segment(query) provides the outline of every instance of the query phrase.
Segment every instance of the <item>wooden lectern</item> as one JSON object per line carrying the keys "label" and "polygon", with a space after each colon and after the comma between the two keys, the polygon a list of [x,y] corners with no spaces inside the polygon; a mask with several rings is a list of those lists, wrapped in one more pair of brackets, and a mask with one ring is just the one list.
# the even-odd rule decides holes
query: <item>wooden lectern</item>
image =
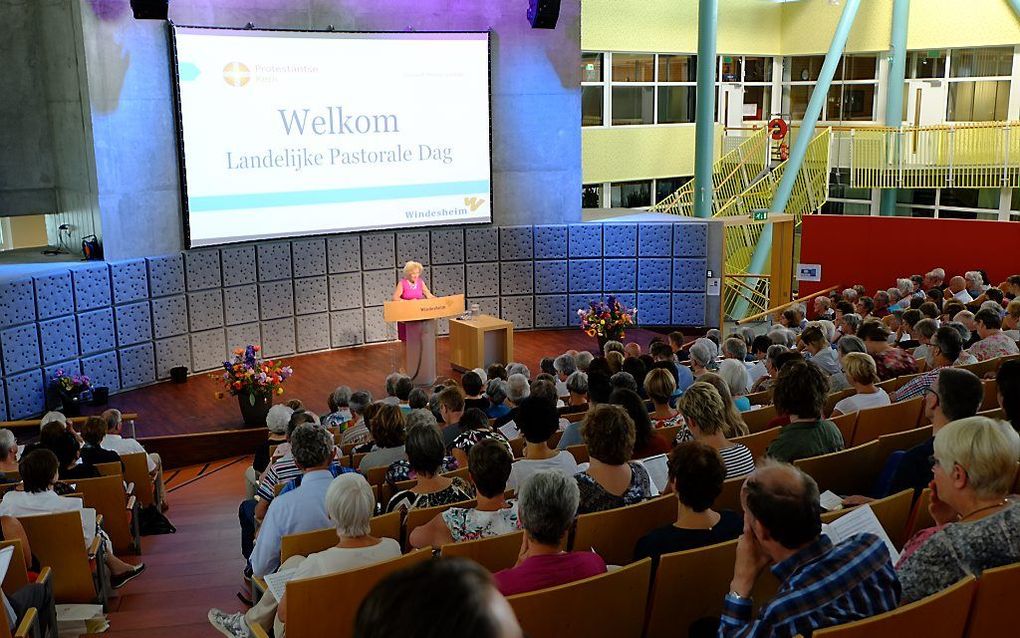
{"label": "wooden lectern", "polygon": [[511,322],[487,315],[481,315],[466,319],[455,319],[450,321],[450,357],[452,366],[462,371],[477,368],[484,368],[493,363],[506,363],[513,360],[513,326]]}
{"label": "wooden lectern", "polygon": [[436,380],[435,342],[436,338],[435,319],[456,316],[464,313],[465,307],[464,294],[454,295],[429,299],[389,301],[384,303],[384,320],[388,322],[403,322],[405,326],[405,371],[416,385],[430,385]]}

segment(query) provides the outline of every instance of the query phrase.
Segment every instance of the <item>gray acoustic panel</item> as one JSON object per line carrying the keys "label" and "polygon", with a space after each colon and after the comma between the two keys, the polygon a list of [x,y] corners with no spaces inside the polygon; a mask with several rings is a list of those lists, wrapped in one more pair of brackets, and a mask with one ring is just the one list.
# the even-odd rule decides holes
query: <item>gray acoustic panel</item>
{"label": "gray acoustic panel", "polygon": [[639,310],[638,318],[641,325],[669,325],[671,320],[671,305],[670,294],[668,293],[639,293],[637,306]]}
{"label": "gray acoustic panel", "polygon": [[672,239],[673,233],[672,224],[666,223],[643,223],[638,225],[638,256],[643,257],[669,257],[672,253]]}
{"label": "gray acoustic panel", "polygon": [[602,259],[571,259],[568,264],[569,284],[569,288],[571,292],[590,292],[602,290]]}
{"label": "gray acoustic panel", "polygon": [[329,296],[327,279],[325,275],[294,279],[294,294],[295,314],[302,315],[329,311]]}
{"label": "gray acoustic panel", "polygon": [[329,297],[329,304],[330,310],[343,310],[360,308],[363,300],[362,283],[362,275],[357,272],[330,275],[328,279]]}
{"label": "gray acoustic panel", "polygon": [[152,343],[144,343],[119,350],[121,382],[121,388],[127,388],[141,386],[155,382],[155,357]]}
{"label": "gray acoustic panel", "polygon": [[530,295],[524,295],[522,296],[504,296],[500,298],[501,314],[502,318],[513,323],[515,329],[529,329],[534,327],[534,298]]}
{"label": "gray acoustic panel", "polygon": [[534,302],[535,328],[559,328],[568,326],[570,318],[568,311],[568,296],[564,293],[554,295],[535,295]]}
{"label": "gray acoustic panel", "polygon": [[111,284],[109,266],[105,263],[99,263],[77,268],[72,271],[75,299],[75,306],[78,311],[90,310],[111,305],[112,298],[111,293]]}
{"label": "gray acoustic panel", "polygon": [[221,368],[225,359],[226,352],[224,336],[224,331],[220,328],[191,334],[192,371],[204,371]]}
{"label": "gray acoustic panel", "polygon": [[386,270],[368,271],[363,272],[362,275],[364,294],[364,299],[363,303],[365,307],[376,306],[380,306],[386,301],[392,299],[395,284],[397,280],[396,270],[391,269]]}
{"label": "gray acoustic panel", "polygon": [[117,352],[111,351],[80,359],[83,373],[89,377],[94,387],[107,387],[112,393],[120,390],[120,376]]}
{"label": "gray acoustic panel", "polygon": [[484,262],[482,263],[471,263],[466,266],[466,281],[465,294],[469,297],[493,297],[499,295],[499,262]]}
{"label": "gray acoustic panel", "polygon": [[672,287],[673,291],[698,292],[705,292],[707,284],[707,259],[701,258],[679,258],[673,260],[673,270]]}
{"label": "gray acoustic panel", "polygon": [[297,352],[310,352],[330,348],[330,318],[327,312],[316,314],[310,314],[297,317],[295,321],[296,329]]}
{"label": "gray acoustic panel", "polygon": [[115,312],[117,331],[117,342],[120,347],[131,345],[152,339],[152,324],[149,303],[145,301],[116,307]]}
{"label": "gray acoustic panel", "polygon": [[637,259],[604,259],[603,290],[630,291],[636,290],[637,268]]}
{"label": "gray acoustic panel", "polygon": [[44,383],[41,370],[34,370],[23,373],[7,376],[5,392],[8,406],[7,416],[12,419],[22,419],[36,415],[45,410],[45,400]]}
{"label": "gray acoustic panel", "polygon": [[186,334],[188,330],[188,318],[187,299],[184,294],[175,296],[152,299],[151,304],[153,328],[153,336],[157,339]]}
{"label": "gray acoustic panel", "polygon": [[445,336],[449,334],[449,318],[440,318],[436,320],[436,334],[441,336]]}
{"label": "gray acoustic panel", "polygon": [[706,296],[702,293],[673,293],[672,298],[672,324],[680,326],[696,326],[700,327],[705,325],[706,303]]}
{"label": "gray acoustic panel", "polygon": [[129,260],[113,262],[109,264],[112,281],[113,297],[114,303],[119,304],[134,302],[150,298],[146,263],[145,259],[140,258]]}
{"label": "gray acoustic panel", "polygon": [[502,296],[513,295],[531,294],[534,290],[534,261],[505,261],[500,263],[500,291]]}
{"label": "gray acoustic panel", "polygon": [[706,223],[678,223],[673,225],[674,235],[674,256],[681,257],[707,257],[707,245],[708,229]]}
{"label": "gray acoustic panel", "polygon": [[51,364],[55,362],[67,360],[79,356],[76,316],[68,316],[39,322],[40,338],[43,364]]}
{"label": "gray acoustic panel", "polygon": [[26,324],[18,326],[10,327],[0,332],[0,344],[2,344],[3,366],[5,374],[19,373],[32,368],[40,367],[41,363],[39,338],[37,326],[33,324]]}
{"label": "gray acoustic panel", "polygon": [[459,228],[441,229],[432,230],[430,234],[431,240],[431,264],[454,264],[463,263],[465,255],[464,230]]}
{"label": "gray acoustic panel", "polygon": [[188,335],[181,335],[155,341],[156,374],[158,379],[164,379],[169,378],[171,368],[181,366],[190,368],[191,362],[190,342]]}
{"label": "gray acoustic panel", "polygon": [[624,224],[603,224],[603,244],[605,257],[637,257],[637,224],[628,223]]}
{"label": "gray acoustic panel", "polygon": [[478,304],[480,313],[490,315],[496,317],[500,317],[500,301],[499,297],[493,296],[485,296],[481,297],[473,297],[467,298],[465,302],[468,309],[474,304]]}
{"label": "gray acoustic panel", "polygon": [[322,238],[311,238],[313,239],[296,240],[292,242],[293,268],[293,274],[294,278],[318,276],[327,274],[326,241]]}
{"label": "gray acoustic panel", "polygon": [[225,324],[229,326],[255,321],[259,318],[259,299],[258,286],[253,283],[235,287],[223,289],[223,300]]}
{"label": "gray acoustic panel", "polygon": [[82,354],[88,354],[116,348],[116,329],[112,307],[99,310],[78,314],[78,325],[80,348]]}
{"label": "gray acoustic panel", "polygon": [[568,242],[570,258],[590,258],[602,256],[602,226],[598,224],[570,224],[568,228],[569,238]]}
{"label": "gray acoustic panel", "polygon": [[534,256],[534,245],[533,226],[509,226],[499,227],[499,257],[501,261],[512,260],[531,260]]}
{"label": "gray acoustic panel", "polygon": [[34,277],[37,313],[39,319],[45,319],[70,314],[74,311],[74,304],[70,271],[56,273]]}
{"label": "gray acoustic panel", "polygon": [[498,259],[498,227],[473,226],[465,229],[465,263],[472,263]]}
{"label": "gray acoustic panel", "polygon": [[260,315],[263,320],[269,320],[292,316],[294,312],[293,285],[292,280],[288,280],[259,283],[259,290]]}
{"label": "gray acoustic panel", "polygon": [[360,309],[353,309],[334,312],[330,312],[331,346],[335,348],[356,345],[364,343],[364,315]]}
{"label": "gray acoustic panel", "polygon": [[395,234],[391,232],[378,233],[361,235],[361,247],[362,269],[369,270],[391,269],[395,267]]}
{"label": "gray acoustic panel", "polygon": [[263,354],[267,357],[277,357],[292,354],[296,351],[294,317],[288,317],[267,321],[263,321],[261,325]]}
{"label": "gray acoustic panel", "polygon": [[[221,287],[222,283],[221,271],[220,254],[218,250],[207,250],[189,251],[185,253],[185,271],[188,291],[198,290]],[[150,279],[151,277],[151,262],[150,264]]]}
{"label": "gray acoustic panel", "polygon": [[216,289],[188,293],[188,313],[190,320],[190,331],[195,332],[224,326],[224,307],[222,289]]}
{"label": "gray acoustic panel", "polygon": [[184,263],[182,253],[171,255],[147,258],[149,277],[149,286],[150,292],[153,297],[184,293],[186,291]]}
{"label": "gray acoustic panel", "polygon": [[229,357],[238,348],[245,349],[250,345],[262,345],[262,338],[260,324],[257,322],[252,322],[229,326],[226,329],[226,349]]}
{"label": "gray acoustic panel", "polygon": [[337,237],[331,237],[327,239],[327,264],[329,273],[336,273],[355,272],[361,270],[361,254],[360,241],[358,235],[346,235]]}
{"label": "gray acoustic panel", "polygon": [[275,242],[272,243],[257,244],[257,252],[258,274],[259,281],[272,281],[292,278],[291,246],[289,242]]}
{"label": "gray acoustic panel", "polygon": [[369,307],[364,309],[364,335],[366,343],[381,342],[392,340],[397,337],[395,327],[385,322],[383,318],[383,306],[377,306],[375,307]]}
{"label": "gray acoustic panel", "polygon": [[431,263],[430,256],[430,236],[427,230],[422,231],[406,232],[397,233],[396,238],[397,253],[396,254],[396,262],[398,267],[402,267],[407,261],[416,261],[426,265]]}
{"label": "gray acoustic panel", "polygon": [[462,264],[451,264],[449,265],[435,265],[431,267],[432,281],[431,289],[434,294],[438,296],[443,296],[457,294],[463,294],[465,291],[465,266]]}
{"label": "gray acoustic panel", "polygon": [[568,255],[568,230],[566,225],[535,225],[534,230],[534,255],[536,259],[566,259]]}
{"label": "gray acoustic panel", "polygon": [[36,317],[36,307],[34,295],[34,286],[31,278],[24,278],[18,280],[0,283],[0,329],[13,325],[34,321]]}
{"label": "gray acoustic panel", "polygon": [[552,260],[548,261],[535,261],[535,293],[564,293],[568,291],[568,268],[566,260]]}
{"label": "gray acoustic panel", "polygon": [[223,270],[223,286],[234,286],[253,283],[257,281],[257,270],[255,245],[243,245],[239,246],[225,247],[221,249],[221,258]]}

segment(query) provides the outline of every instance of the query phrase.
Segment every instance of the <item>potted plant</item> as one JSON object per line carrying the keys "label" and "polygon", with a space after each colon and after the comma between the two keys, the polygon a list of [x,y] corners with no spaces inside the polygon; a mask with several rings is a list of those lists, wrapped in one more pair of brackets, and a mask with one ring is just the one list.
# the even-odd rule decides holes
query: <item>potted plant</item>
{"label": "potted plant", "polygon": [[61,411],[67,417],[80,415],[81,404],[88,397],[82,396],[88,393],[91,387],[91,381],[86,375],[76,374],[68,374],[60,368],[51,379],[50,386],[61,399],[62,406]]}
{"label": "potted plant", "polygon": [[259,354],[262,348],[258,345],[248,345],[247,347],[235,349],[233,359],[223,363],[225,372],[221,375],[221,380],[229,394],[237,396],[240,409],[245,425],[264,426],[266,415],[272,405],[273,396],[283,394],[283,382],[293,374],[292,368],[277,361],[263,359]]}
{"label": "potted plant", "polygon": [[578,309],[577,313],[581,322],[581,329],[589,336],[597,338],[600,353],[604,351],[606,341],[614,340],[623,341],[626,329],[634,325],[634,318],[639,310],[635,308],[626,308],[611,294],[605,301],[592,301],[587,308]]}

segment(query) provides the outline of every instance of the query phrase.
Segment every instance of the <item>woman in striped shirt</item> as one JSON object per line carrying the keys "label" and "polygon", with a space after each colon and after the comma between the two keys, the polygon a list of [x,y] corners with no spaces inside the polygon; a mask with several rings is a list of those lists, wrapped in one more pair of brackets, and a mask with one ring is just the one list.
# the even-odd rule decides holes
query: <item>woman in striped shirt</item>
{"label": "woman in striped shirt", "polygon": [[680,398],[677,407],[684,416],[688,427],[696,440],[700,441],[717,450],[722,458],[726,469],[726,479],[744,476],[754,471],[754,460],[748,448],[744,445],[730,442],[724,435],[723,431],[726,415],[724,402],[719,392],[713,385],[703,382],[697,382],[690,386]]}

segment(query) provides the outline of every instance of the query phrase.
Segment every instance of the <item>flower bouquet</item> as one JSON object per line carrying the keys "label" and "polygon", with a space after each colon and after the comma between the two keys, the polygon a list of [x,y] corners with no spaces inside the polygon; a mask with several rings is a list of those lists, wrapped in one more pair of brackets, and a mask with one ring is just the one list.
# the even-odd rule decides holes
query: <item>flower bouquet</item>
{"label": "flower bouquet", "polygon": [[639,310],[635,308],[626,308],[611,294],[605,301],[592,301],[587,308],[578,309],[577,313],[581,322],[581,329],[589,336],[597,338],[601,348],[607,340],[624,340],[626,329],[634,325],[634,318]]}
{"label": "flower bouquet", "polygon": [[67,416],[76,416],[80,414],[80,407],[82,400],[82,395],[88,392],[91,388],[91,381],[87,375],[69,374],[59,368],[51,379],[50,386],[61,398],[63,413]]}
{"label": "flower bouquet", "polygon": [[292,368],[277,361],[263,359],[259,354],[261,346],[248,344],[247,348],[235,348],[233,360],[223,362],[224,372],[220,378],[228,393],[237,396],[245,425],[265,425],[265,416],[272,404],[273,395],[284,394],[282,383],[293,374]]}

